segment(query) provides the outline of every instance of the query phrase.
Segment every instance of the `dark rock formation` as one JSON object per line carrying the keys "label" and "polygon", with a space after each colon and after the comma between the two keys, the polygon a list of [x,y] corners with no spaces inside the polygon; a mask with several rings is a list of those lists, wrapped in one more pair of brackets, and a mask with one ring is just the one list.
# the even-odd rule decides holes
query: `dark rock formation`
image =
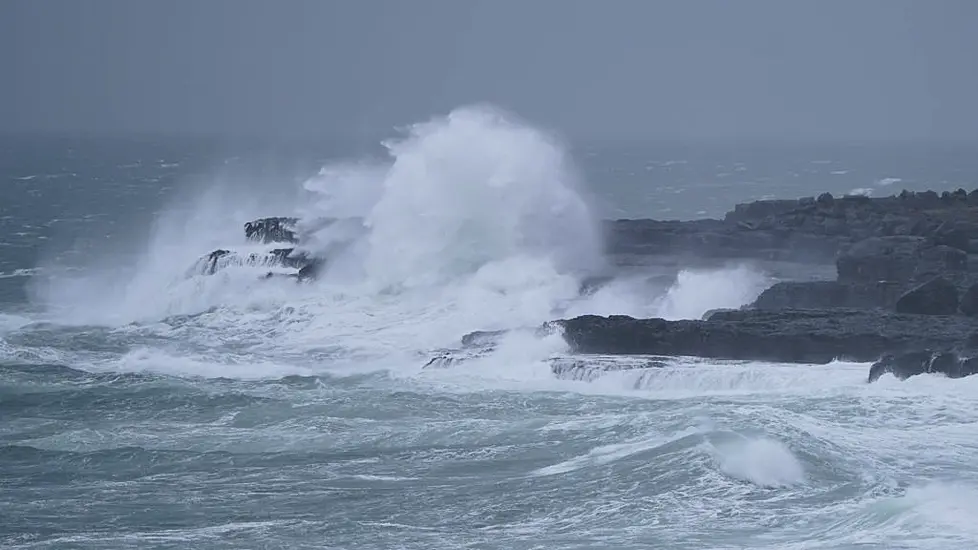
{"label": "dark rock formation", "polygon": [[295,232],[295,227],[298,222],[298,218],[286,217],[270,217],[254,220],[244,224],[246,239],[263,243],[272,243],[276,242],[287,243],[298,243],[298,239]]}
{"label": "dark rock formation", "polygon": [[[712,310],[701,320],[676,321],[590,316],[554,321],[537,330],[560,330],[576,354],[690,355],[711,358],[810,363],[825,363],[835,359],[876,362],[869,378],[874,381],[885,371],[903,378],[922,372],[937,372],[956,377],[976,373],[970,353],[978,351],[978,273],[972,273],[968,254],[978,254],[978,190],[951,192],[903,192],[893,197],[833,196],[827,193],[797,200],[760,201],[738,205],[722,219],[685,221],[619,220],[606,222],[606,248],[616,266],[651,266],[635,259],[663,257],[685,264],[703,261],[750,260],[802,262],[820,268],[835,266],[836,280],[811,280],[833,276],[829,273],[781,281],[762,293],[753,304],[741,310]],[[233,262],[252,262],[297,270],[285,275],[302,281],[316,277],[325,260],[298,253],[298,249],[338,250],[365,230],[361,219],[305,221],[280,217],[259,219],[245,224],[246,238],[259,243],[289,243],[265,255],[241,257],[229,250],[217,250],[201,260],[201,271],[211,273]],[[493,347],[502,331],[467,334],[462,349],[469,358]],[[553,371],[558,376],[584,380],[594,376],[592,357],[583,363],[563,363]],[[608,282],[609,277],[596,277],[581,283],[581,295],[591,294]],[[425,366],[451,366],[459,357],[447,352]],[[309,247],[309,233],[336,223],[324,238]]]}
{"label": "dark rock formation", "polygon": [[292,248],[281,248],[262,253],[251,253],[243,255],[233,251],[222,249],[215,250],[201,259],[193,271],[198,274],[212,275],[221,269],[231,266],[278,267],[296,269],[300,271],[316,268],[322,263],[320,259],[312,258],[302,252],[297,252]]}
{"label": "dark rock formation", "polygon": [[786,310],[776,311],[750,310],[714,312],[708,321],[693,320],[671,321],[659,319],[636,319],[624,316],[584,316],[554,322],[549,326],[562,329],[565,338],[575,352],[593,354],[664,355],[806,363],[826,363],[836,359],[873,362],[883,354],[929,349],[952,351],[974,348],[971,336],[978,331],[978,321],[963,316],[929,317],[882,312],[837,309],[833,310]]}
{"label": "dark rock formation", "polygon": [[218,268],[218,261],[231,253],[229,250],[219,249],[212,252],[205,257],[200,268],[201,274],[213,275]]}
{"label": "dark rock formation", "polygon": [[617,220],[608,223],[606,231],[608,253],[617,256],[640,255],[682,255],[715,258],[747,258],[754,259],[808,261],[818,263],[832,260],[843,241],[835,238],[825,238],[803,232],[795,232],[787,228],[759,229],[749,224],[733,224],[719,220],[671,221],[643,220]]}
{"label": "dark rock formation", "polygon": [[752,308],[768,310],[795,309],[873,309],[877,308],[892,309],[905,290],[906,284],[898,282],[884,282],[853,284],[848,284],[837,281],[784,281],[775,284],[762,292],[751,306]]}
{"label": "dark rock formation", "polygon": [[[307,280],[315,277],[324,263],[324,259],[311,256],[305,252],[297,251],[294,245],[270,250],[266,252],[255,252],[243,254],[227,249],[218,249],[201,258],[191,271],[192,274],[214,275],[218,270],[231,266],[246,266],[295,269],[296,273],[279,273],[269,272],[261,277],[268,278],[284,276],[298,280]],[[300,242],[295,229],[299,219],[284,217],[268,217],[247,222],[244,226],[245,236],[248,240],[265,244],[282,243],[294,244]]]}
{"label": "dark rock formation", "polygon": [[949,272],[966,272],[968,268],[967,252],[944,245],[937,245],[923,237],[901,236],[899,237],[873,237],[858,242],[842,252],[837,262],[838,281],[848,283],[903,282],[924,280]]}
{"label": "dark rock formation", "polygon": [[[906,191],[897,196],[877,198],[858,196],[833,197],[825,192],[817,198],[761,201],[738,205],[721,220],[669,221],[641,220],[616,220],[607,224],[609,251],[613,254],[685,254],[697,256],[778,259],[818,262],[831,261],[838,251],[857,242],[880,237],[918,237],[931,246],[942,245],[969,253],[978,253],[978,193],[959,191],[939,195],[934,192],[915,193]],[[874,276],[869,270],[860,280]]]}
{"label": "dark rock formation", "polygon": [[950,378],[958,378],[978,374],[978,357],[962,357],[956,353],[943,351],[921,350],[898,354],[887,353],[872,365],[868,377],[868,383],[876,382],[882,375],[891,374],[899,379],[904,380],[912,376],[928,373],[942,374]]}
{"label": "dark rock formation", "polygon": [[955,284],[942,277],[935,277],[929,281],[907,292],[896,301],[895,308],[898,313],[902,313],[926,315],[952,315],[957,313],[959,304],[959,292]]}

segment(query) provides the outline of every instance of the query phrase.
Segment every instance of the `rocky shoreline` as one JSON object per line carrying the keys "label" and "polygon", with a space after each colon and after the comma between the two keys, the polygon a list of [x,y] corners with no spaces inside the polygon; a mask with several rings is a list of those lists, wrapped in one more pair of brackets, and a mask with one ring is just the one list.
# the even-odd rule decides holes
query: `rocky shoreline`
{"label": "rocky shoreline", "polygon": [[[978,190],[954,192],[903,192],[892,197],[834,196],[827,194],[795,200],[767,200],[738,205],[723,218],[687,221],[615,220],[605,223],[607,253],[614,263],[625,265],[637,258],[670,257],[680,261],[707,260],[789,261],[811,266],[835,264],[836,280],[782,280],[763,291],[757,299],[739,310],[714,312],[700,320],[637,319],[623,316],[586,316],[552,321],[537,330],[561,332],[575,353],[608,355],[695,356],[709,358],[823,364],[839,359],[874,363],[868,378],[871,383],[887,372],[901,379],[930,371],[956,378],[978,373],[978,329]],[[250,242],[277,246],[266,253],[240,256],[229,250],[216,250],[198,264],[198,273],[213,274],[220,266],[235,263],[285,268],[289,271],[266,275],[291,277],[301,281],[313,278],[327,258],[314,258],[298,250],[304,236],[296,218],[265,218],[245,223],[245,235]],[[497,333],[479,333],[462,339],[466,348],[491,346]],[[428,365],[452,362],[436,356]]]}
{"label": "rocky shoreline", "polygon": [[861,196],[833,197],[828,194],[791,201],[761,201],[739,205],[722,220],[663,222],[648,220],[619,220],[611,224],[611,248],[621,253],[667,254],[745,259],[775,259],[814,263],[835,262],[837,278],[829,281],[781,281],[766,289],[754,302],[736,311],[718,311],[701,320],[673,321],[612,316],[585,316],[553,322],[576,353],[674,355],[800,363],[826,363],[837,359],[873,363],[868,379],[871,383],[887,372],[901,379],[930,371],[956,378],[978,373],[978,317],[978,190],[940,193],[931,191],[876,198]]}

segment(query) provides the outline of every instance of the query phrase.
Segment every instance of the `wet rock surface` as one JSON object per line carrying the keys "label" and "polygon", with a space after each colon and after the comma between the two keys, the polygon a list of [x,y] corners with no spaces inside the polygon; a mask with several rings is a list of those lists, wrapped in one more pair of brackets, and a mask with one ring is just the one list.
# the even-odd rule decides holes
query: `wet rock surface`
{"label": "wet rock surface", "polygon": [[547,327],[561,331],[573,350],[581,354],[674,355],[800,363],[825,363],[838,359],[874,363],[868,379],[871,383],[887,372],[901,379],[927,372],[957,378],[978,373],[978,323],[978,275],[973,256],[978,252],[978,190],[949,192],[905,192],[886,198],[817,196],[795,200],[761,201],[738,206],[721,220],[676,221],[618,220],[608,224],[612,252],[635,255],[671,254],[682,257],[738,258],[835,264],[835,280],[781,280],[762,292],[755,302],[739,310],[713,310],[701,320],[638,319],[621,316],[584,316],[552,322]]}
{"label": "wet rock surface", "polygon": [[886,353],[902,353],[925,349],[967,352],[974,349],[973,335],[978,334],[978,322],[965,316],[923,316],[862,310],[761,310],[717,311],[707,320],[670,321],[661,319],[639,319],[623,316],[583,316],[554,322],[549,326],[562,330],[564,337],[576,353],[593,354],[670,355],[796,363],[826,363],[839,359],[861,362],[875,361]]}

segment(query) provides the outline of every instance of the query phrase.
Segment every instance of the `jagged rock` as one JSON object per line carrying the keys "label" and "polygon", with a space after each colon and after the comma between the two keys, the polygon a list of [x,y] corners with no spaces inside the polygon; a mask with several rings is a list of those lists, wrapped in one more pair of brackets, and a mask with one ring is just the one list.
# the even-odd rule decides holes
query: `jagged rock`
{"label": "jagged rock", "polygon": [[264,243],[271,243],[278,242],[294,244],[298,242],[295,231],[295,227],[298,222],[298,218],[286,217],[269,217],[255,220],[245,223],[244,227],[246,238],[249,240]]}
{"label": "jagged rock", "polygon": [[282,248],[272,250],[265,253],[253,253],[242,255],[230,250],[220,249],[214,251],[202,258],[192,270],[193,274],[213,275],[219,270],[231,266],[272,267],[281,267],[299,270],[298,278],[308,278],[313,276],[323,263],[320,259],[312,258],[301,252],[296,252],[294,248]]}
{"label": "jagged rock", "polygon": [[882,375],[891,374],[899,379],[904,380],[912,376],[928,373],[942,374],[950,378],[960,378],[978,374],[978,357],[961,357],[954,352],[942,351],[921,350],[898,354],[887,353],[872,365],[868,377],[868,383],[876,382]]}
{"label": "jagged rock", "polygon": [[202,274],[213,275],[218,268],[218,261],[231,253],[229,250],[219,249],[207,255],[203,261],[203,264],[199,266],[199,270]]}
{"label": "jagged rock", "polygon": [[942,277],[935,277],[929,281],[907,292],[896,301],[895,308],[898,313],[904,313],[926,315],[952,315],[957,313],[959,305],[959,293],[957,288],[953,283]]}
{"label": "jagged rock", "polygon": [[565,339],[576,353],[695,356],[712,358],[804,363],[826,363],[838,358],[860,361],[874,361],[886,352],[901,352],[925,349],[953,350],[974,348],[976,342],[970,338],[978,329],[978,321],[963,316],[929,317],[874,311],[837,309],[833,310],[785,310],[781,311],[745,310],[715,312],[708,321],[690,320],[636,319],[625,316],[584,316],[553,322],[547,326],[562,330]]}

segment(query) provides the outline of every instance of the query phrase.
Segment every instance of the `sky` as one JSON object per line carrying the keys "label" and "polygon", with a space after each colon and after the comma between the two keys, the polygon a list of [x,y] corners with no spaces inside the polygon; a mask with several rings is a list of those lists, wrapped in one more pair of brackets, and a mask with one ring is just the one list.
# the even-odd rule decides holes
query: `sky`
{"label": "sky", "polygon": [[470,103],[493,103],[543,126],[574,136],[609,139],[763,139],[786,140],[888,139],[978,140],[978,0],[345,0],[1,0],[0,17],[0,133],[38,132],[108,134],[188,134],[289,137],[385,134],[393,127],[427,119]]}

